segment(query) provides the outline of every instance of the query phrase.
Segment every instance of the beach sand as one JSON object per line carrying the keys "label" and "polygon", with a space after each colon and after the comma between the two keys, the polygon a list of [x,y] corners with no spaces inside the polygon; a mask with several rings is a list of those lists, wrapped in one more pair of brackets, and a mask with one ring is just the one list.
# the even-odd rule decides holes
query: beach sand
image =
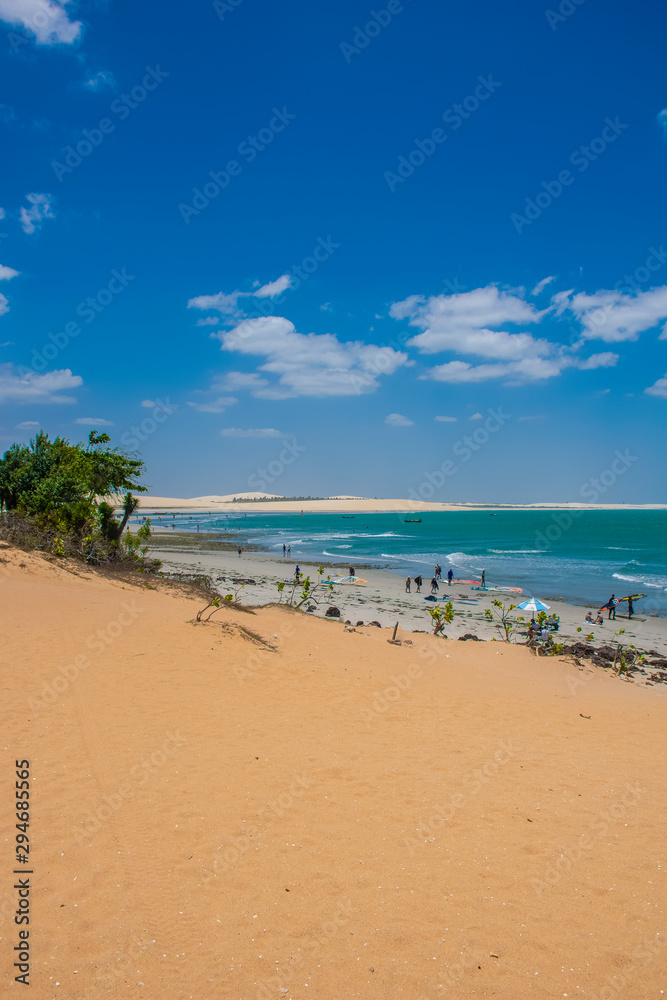
{"label": "beach sand", "polygon": [[[307,500],[243,501],[234,503],[234,497],[241,498],[248,495],[241,493],[222,496],[207,496],[188,499],[159,497],[150,495],[139,496],[141,513],[162,510],[172,510],[181,513],[209,512],[216,513],[285,513],[314,512],[318,513],[335,512],[399,512],[485,510],[493,511],[501,509],[532,510],[558,510],[563,509],[604,510],[658,510],[667,509],[667,505],[661,504],[628,505],[622,504],[589,504],[577,502],[542,502],[531,504],[499,504],[438,502],[415,499],[398,499],[347,497],[337,497]],[[107,497],[108,501],[118,508],[122,502],[118,497]]]}
{"label": "beach sand", "polygon": [[[270,553],[246,550],[238,557],[234,542],[228,542],[232,551],[199,551],[196,546],[208,543],[197,540],[197,534],[185,535],[159,527],[153,530],[151,554],[162,561],[164,571],[211,575],[221,593],[236,593],[243,581],[247,581],[238,595],[242,603],[257,606],[279,600],[277,582],[286,582],[284,597],[290,592],[296,564],[293,557],[289,559]],[[423,599],[430,594],[430,578],[424,578],[421,593],[417,593],[413,578],[410,595],[405,592],[405,577],[385,570],[359,569],[358,575],[367,582],[363,585],[335,585],[332,592],[320,590],[315,595],[320,603],[314,613],[322,616],[331,604],[341,611],[341,619],[352,623],[378,621],[383,628],[398,623],[400,629],[411,632],[417,630],[431,631],[432,627],[428,609],[435,605]],[[627,619],[627,605],[619,604],[616,619],[610,621],[605,611],[603,626],[594,626],[584,621],[588,607],[560,601],[548,600],[549,609],[560,617],[560,630],[554,637],[560,642],[581,642],[592,633],[594,645],[610,644],[615,633],[625,630],[615,641],[634,644],[639,650],[654,650],[661,659],[667,657],[667,618],[642,615],[640,600],[632,620]],[[452,601],[455,613],[454,622],[446,628],[446,634],[454,639],[469,633],[487,640],[500,637],[498,631],[485,617],[485,609],[493,609],[493,600],[500,600],[503,604],[520,603],[532,595],[489,590],[480,592],[468,584],[456,582],[450,587],[445,579],[440,581],[437,596]],[[318,581],[318,563],[299,561],[303,575],[309,575],[313,584]],[[346,562],[339,569],[327,568],[323,576],[336,577],[347,573]],[[184,543],[192,538],[192,547],[186,544],[174,549],[170,543],[174,535]],[[514,615],[525,615],[530,622],[531,613],[516,611]],[[524,642],[526,637],[520,632],[514,638]],[[597,613],[598,607],[590,604],[590,609]]]}
{"label": "beach sand", "polygon": [[[275,607],[250,615],[225,607],[209,625],[191,624],[202,602],[154,579],[144,586],[1,546],[4,791],[0,804],[5,864],[0,900],[4,996],[26,996],[12,975],[17,890],[12,888],[14,759],[31,760],[31,997],[73,1000],[212,1000],[384,998],[658,998],[666,988],[665,833],[667,818],[664,766],[665,690],[644,688],[505,644],[457,642],[412,633],[393,647],[384,628],[346,632],[342,624]],[[240,627],[250,628],[274,649],[242,635]]]}

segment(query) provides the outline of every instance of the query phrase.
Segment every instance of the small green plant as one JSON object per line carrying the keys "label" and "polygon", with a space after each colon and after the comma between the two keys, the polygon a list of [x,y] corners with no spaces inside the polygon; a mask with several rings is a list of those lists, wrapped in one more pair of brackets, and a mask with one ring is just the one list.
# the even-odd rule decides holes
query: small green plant
{"label": "small green plant", "polygon": [[625,644],[619,642],[618,637],[625,635],[625,629],[621,628],[619,631],[614,633],[611,641],[616,644],[616,648],[613,666],[617,676],[621,676],[624,674],[628,677],[631,669],[637,666],[645,660],[644,654],[640,653],[633,643]]}
{"label": "small green plant", "polygon": [[[323,580],[324,568],[318,567],[318,582],[313,586],[309,576],[294,578],[291,585],[291,590],[286,602],[292,607],[301,608],[305,603],[318,605],[321,598],[329,596],[333,593],[333,586],[329,576]],[[282,603],[282,596],[285,586],[285,582],[278,582],[277,586],[280,596],[280,603]],[[301,586],[301,593],[297,596],[297,590]]]}
{"label": "small green plant", "polygon": [[454,610],[452,602],[448,601],[443,607],[436,606],[429,609],[429,613],[432,620],[434,635],[444,635],[444,629],[446,624],[451,624],[454,618]]}
{"label": "small green plant", "polygon": [[64,543],[63,539],[58,537],[54,541],[52,549],[53,554],[59,557],[65,557],[65,550]]}
{"label": "small green plant", "polygon": [[516,630],[520,619],[513,617],[511,613],[518,607],[513,603],[506,606],[499,599],[494,599],[493,604],[494,610],[487,608],[484,613],[486,620],[492,623],[505,642],[511,643],[513,634]]}

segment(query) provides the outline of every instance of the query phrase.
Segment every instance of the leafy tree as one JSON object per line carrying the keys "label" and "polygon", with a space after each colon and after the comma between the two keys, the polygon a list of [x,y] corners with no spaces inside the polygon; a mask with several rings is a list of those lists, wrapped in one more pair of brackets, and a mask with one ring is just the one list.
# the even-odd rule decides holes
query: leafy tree
{"label": "leafy tree", "polygon": [[[38,517],[67,531],[80,532],[99,515],[100,528],[109,538],[113,536],[109,505],[96,499],[112,495],[119,496],[130,489],[144,492],[146,488],[137,481],[144,469],[144,463],[119,449],[108,447],[110,437],[92,430],[86,444],[71,445],[69,440],[58,436],[52,442],[43,430],[25,446],[13,444],[0,461],[0,510],[14,511],[29,517]],[[126,492],[122,525],[116,537],[119,537],[138,501]]]}
{"label": "leafy tree", "polygon": [[[151,533],[148,521],[135,536],[128,531],[120,542],[129,519],[140,501],[129,491],[146,492],[138,480],[144,470],[144,461],[110,445],[110,437],[92,430],[86,443],[71,444],[69,440],[58,436],[53,440],[42,430],[26,445],[13,444],[0,460],[0,511],[17,515],[9,521],[4,519],[5,531],[14,532],[16,540],[37,534],[39,545],[61,555],[74,554],[88,562],[100,562],[118,558],[138,559],[147,553],[146,542]],[[122,519],[118,520],[107,497],[122,497]]]}

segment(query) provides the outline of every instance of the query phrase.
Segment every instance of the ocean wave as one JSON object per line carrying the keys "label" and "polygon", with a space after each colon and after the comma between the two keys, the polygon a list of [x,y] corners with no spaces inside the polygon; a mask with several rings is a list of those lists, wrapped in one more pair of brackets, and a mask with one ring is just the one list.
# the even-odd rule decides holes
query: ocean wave
{"label": "ocean wave", "polygon": [[496,554],[540,554],[543,550],[506,550],[490,549],[489,552]]}
{"label": "ocean wave", "polygon": [[628,582],[637,583],[649,588],[667,590],[667,577],[633,575],[618,573],[612,573],[613,578]]}
{"label": "ocean wave", "polygon": [[606,546],[604,547],[608,550],[621,551],[633,551],[632,549],[627,547],[611,546]]}

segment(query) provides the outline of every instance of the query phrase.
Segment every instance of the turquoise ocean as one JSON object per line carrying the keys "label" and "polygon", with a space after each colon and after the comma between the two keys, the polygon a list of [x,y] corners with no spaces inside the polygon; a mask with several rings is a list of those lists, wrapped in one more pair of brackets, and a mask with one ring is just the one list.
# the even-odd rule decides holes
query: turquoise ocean
{"label": "turquoise ocean", "polygon": [[[451,565],[456,578],[476,578],[485,569],[487,585],[521,586],[525,594],[601,606],[614,592],[617,597],[642,592],[648,597],[636,606],[640,613],[667,614],[667,511],[532,511],[499,509],[494,515],[486,511],[354,514],[345,516],[338,513],[271,514],[258,512],[237,515],[202,514],[153,517],[155,525],[175,522],[179,530],[230,531],[238,534],[239,544],[250,543],[282,557],[282,544],[291,545],[291,564],[322,559],[329,562],[372,563],[404,576],[432,576],[435,562],[442,564],[443,576]],[[405,523],[418,516],[421,523]]]}

